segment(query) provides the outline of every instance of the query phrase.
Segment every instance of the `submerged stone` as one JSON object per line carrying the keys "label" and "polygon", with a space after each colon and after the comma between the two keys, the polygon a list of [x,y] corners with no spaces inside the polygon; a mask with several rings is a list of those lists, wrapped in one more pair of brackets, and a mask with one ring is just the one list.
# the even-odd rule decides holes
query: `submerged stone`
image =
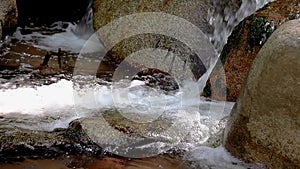
{"label": "submerged stone", "polygon": [[152,121],[147,122],[145,119],[147,119],[146,114],[130,113],[126,113],[116,110],[107,110],[93,117],[77,119],[81,125],[83,130],[93,142],[94,142],[104,149],[104,151],[124,157],[136,158],[149,157],[160,154],[165,153],[173,148],[173,143],[177,143],[184,139],[185,134],[180,127],[183,125],[170,119],[164,118],[164,114]]}
{"label": "submerged stone", "polygon": [[103,155],[102,148],[97,145],[91,141],[83,131],[75,125],[77,123],[71,123],[69,129],[57,129],[51,132],[41,131],[34,131],[22,129],[12,128],[0,128],[0,162],[4,163],[11,162],[15,162],[18,160],[22,161],[26,158],[36,159],[45,158],[49,159],[58,157],[66,154],[81,155],[95,157],[100,157]]}

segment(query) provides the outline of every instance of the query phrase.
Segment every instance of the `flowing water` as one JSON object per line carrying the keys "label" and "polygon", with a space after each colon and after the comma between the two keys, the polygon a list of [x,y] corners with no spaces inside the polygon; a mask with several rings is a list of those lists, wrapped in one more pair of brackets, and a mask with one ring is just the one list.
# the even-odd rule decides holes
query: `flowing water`
{"label": "flowing water", "polygon": [[[214,31],[212,35],[210,35],[210,39],[211,41],[214,45],[216,50],[220,53],[222,49],[226,43],[228,38],[236,25],[240,22],[245,18],[264,6],[266,4],[275,0],[243,0],[241,4],[238,8],[233,6],[223,5],[229,2],[227,1],[213,1],[213,5],[217,7],[215,8],[214,8],[208,12],[208,19],[210,23],[214,28]],[[233,4],[237,4],[238,1],[234,0],[232,0]]]}
{"label": "flowing water", "polygon": [[[113,112],[117,110],[125,117],[137,123],[148,123],[162,117],[166,123],[170,122],[175,125],[169,126],[168,132],[156,132],[154,138],[163,138],[159,144],[148,143],[141,147],[151,146],[157,153],[164,152],[164,147],[181,149],[189,151],[184,159],[192,163],[193,168],[264,168],[258,164],[247,164],[231,156],[221,145],[216,148],[211,147],[221,144],[220,137],[231,109],[234,103],[209,100],[198,96],[202,88],[193,89],[200,84],[195,81],[184,81],[178,91],[168,92],[147,86],[144,81],[125,79],[114,82],[110,82],[91,76],[78,75],[71,77],[62,74],[47,78],[31,79],[29,74],[20,74],[10,79],[0,77],[0,127],[18,127],[33,130],[51,131],[56,128],[66,128],[71,121],[84,118],[97,117],[105,112]],[[63,50],[78,54],[88,38],[93,34],[92,26],[92,11],[90,7],[87,14],[80,23],[56,22],[51,27],[32,27],[18,28],[12,37],[6,38],[21,40],[31,43],[38,48],[55,51],[60,46]],[[227,7],[222,10],[213,10],[209,11],[210,22],[215,28],[214,34],[209,37],[219,53],[232,30],[241,20],[270,1],[250,0],[242,2],[240,8],[234,10]],[[114,145],[122,144],[129,140],[108,140],[109,144]],[[109,135],[115,135],[113,129],[107,128],[105,132]],[[3,70],[1,74],[13,73],[15,71]],[[22,82],[28,85],[18,85]]]}

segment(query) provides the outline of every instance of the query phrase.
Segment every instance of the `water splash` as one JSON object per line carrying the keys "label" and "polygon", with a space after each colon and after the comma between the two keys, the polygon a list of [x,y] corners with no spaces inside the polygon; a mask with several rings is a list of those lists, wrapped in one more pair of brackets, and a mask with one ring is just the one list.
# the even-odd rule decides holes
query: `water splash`
{"label": "water splash", "polygon": [[75,35],[84,39],[87,39],[95,32],[93,26],[93,7],[92,9],[93,0],[90,0],[89,4],[86,10],[86,14],[82,17],[81,21],[76,25],[75,30],[73,30]]}
{"label": "water splash", "polygon": [[[68,123],[75,119],[85,117],[91,117],[96,112],[111,109],[118,109],[124,113],[128,112],[135,115],[144,116],[157,118],[157,113],[164,113],[168,112],[165,118],[174,119],[175,115],[184,120],[192,121],[180,129],[185,131],[190,127],[189,134],[185,139],[193,145],[201,144],[205,142],[209,137],[217,132],[216,127],[221,119],[227,116],[233,104],[228,102],[224,110],[224,102],[219,102],[200,100],[186,97],[182,101],[182,93],[186,89],[183,89],[179,92],[170,95],[163,92],[158,89],[152,89],[147,86],[141,81],[121,81],[113,87],[111,83],[92,77],[82,76],[78,76],[79,79],[75,80],[77,84],[72,81],[63,79],[50,85],[45,85],[33,87],[24,87],[13,89],[4,89],[0,91],[0,115],[3,117],[1,126],[5,124],[4,119],[12,119],[16,116],[16,123],[11,120],[8,121],[7,125],[20,127],[35,130],[52,130],[56,127],[67,127]],[[186,116],[187,113],[196,115],[202,118],[192,118],[195,116]],[[127,98],[127,102],[117,99],[117,97]],[[124,114],[122,114],[126,117],[131,117]],[[189,88],[188,86],[182,88]]]}
{"label": "water splash", "polygon": [[212,58],[211,65],[204,75],[198,80],[199,88],[203,90],[210,75],[217,63],[220,64],[222,63],[218,63],[218,58],[220,55],[223,48],[227,42],[228,38],[232,32],[235,26],[237,26],[243,19],[252,14],[256,11],[261,8],[268,3],[275,0],[244,0],[240,4],[238,0],[231,0],[230,2],[221,0],[216,1],[212,1],[214,8],[208,11],[208,19],[209,23],[214,27],[214,33],[208,36],[215,49],[217,53],[217,58]]}
{"label": "water splash", "polygon": [[10,39],[16,39],[20,41],[25,41],[33,44],[35,47],[47,50],[53,51],[55,52],[59,48],[66,51],[73,53],[79,53],[88,38],[94,33],[93,24],[93,17],[92,0],[91,0],[86,10],[86,13],[78,23],[74,23],[68,22],[58,21],[47,27],[44,26],[40,27],[33,27],[27,26],[23,28],[19,27],[16,30],[16,31]]}
{"label": "water splash", "polygon": [[221,0],[221,1],[217,0],[219,1],[213,1],[213,5],[215,8],[209,11],[208,12],[208,19],[210,24],[214,27],[214,31],[212,35],[210,36],[210,40],[214,45],[214,46],[218,53],[220,53],[226,43],[228,38],[232,32],[235,26],[243,20],[243,19],[252,14],[256,11],[261,8],[268,3],[273,1],[275,0],[243,0],[241,4],[240,4],[235,0],[231,0],[230,2]]}
{"label": "water splash", "polygon": [[232,156],[231,155],[224,147],[218,147],[214,148],[203,146],[199,146],[190,151],[185,157],[186,159],[192,163],[191,168],[197,168],[206,169],[210,168],[219,169],[264,169],[265,167],[264,165],[259,163],[255,164],[249,164],[242,161]]}

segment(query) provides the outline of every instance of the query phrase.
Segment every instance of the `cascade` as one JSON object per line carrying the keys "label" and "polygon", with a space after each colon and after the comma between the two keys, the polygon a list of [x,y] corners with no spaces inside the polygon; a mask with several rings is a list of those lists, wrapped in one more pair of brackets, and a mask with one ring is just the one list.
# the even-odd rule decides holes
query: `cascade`
{"label": "cascade", "polygon": [[275,1],[273,0],[244,0],[241,2],[238,0],[230,0],[230,2],[221,0],[217,0],[217,1],[213,0],[212,5],[215,7],[208,11],[208,17],[209,23],[213,26],[214,30],[213,34],[211,35],[210,36],[210,40],[214,45],[214,46],[218,53],[220,53],[226,43],[228,38],[232,32],[235,26],[245,18],[264,6],[265,5],[270,2]]}
{"label": "cascade", "polygon": [[93,0],[90,0],[88,5],[86,9],[86,13],[85,14],[80,21],[76,26],[74,32],[74,34],[84,39],[88,39],[94,32],[93,25],[93,7],[92,9]]}

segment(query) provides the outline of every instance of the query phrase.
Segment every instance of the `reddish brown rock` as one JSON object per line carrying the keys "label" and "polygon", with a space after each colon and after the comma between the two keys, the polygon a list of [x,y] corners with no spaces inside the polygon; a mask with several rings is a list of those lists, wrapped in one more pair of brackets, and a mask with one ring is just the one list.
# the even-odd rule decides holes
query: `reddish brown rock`
{"label": "reddish brown rock", "polygon": [[46,159],[44,160],[26,160],[22,162],[18,162],[11,164],[0,164],[0,168],[7,169],[22,169],[26,168],[43,169],[70,169],[60,162],[61,161],[51,160]]}
{"label": "reddish brown rock", "polygon": [[89,169],[106,169],[110,168],[117,169],[155,169],[159,168],[172,169],[174,168],[179,169],[183,169],[187,168],[185,163],[181,163],[178,159],[165,156],[157,156],[155,157],[144,158],[138,159],[116,158],[105,158],[94,161],[95,162],[88,166]]}
{"label": "reddish brown rock", "polygon": [[[300,4],[299,0],[278,0],[269,4],[263,8],[247,18],[238,25],[234,30],[222,52],[220,58],[224,66],[226,77],[226,85],[222,84],[218,84],[219,78],[218,74],[220,74],[219,69],[215,68],[210,77],[210,84],[207,85],[206,89],[202,95],[207,96],[213,95],[212,99],[222,99],[222,97],[219,97],[219,93],[225,90],[227,91],[227,101],[236,101],[241,91],[244,82],[246,78],[250,68],[259,51],[266,40],[272,33],[279,26],[289,20],[299,17],[300,13]],[[215,87],[213,91],[215,93],[210,93],[209,86]]]}
{"label": "reddish brown rock", "polygon": [[178,159],[171,158],[167,156],[159,156],[140,159],[115,158],[111,157],[99,158],[92,158],[80,156],[72,156],[62,157],[55,159],[39,159],[35,160],[31,159],[26,159],[22,161],[13,163],[5,164],[0,164],[0,168],[7,169],[23,169],[27,168],[42,169],[73,169],[71,168],[86,169],[156,169],[160,168],[169,169],[185,169],[187,168],[184,163],[179,162]]}
{"label": "reddish brown rock", "polygon": [[[20,42],[18,42],[14,44],[10,44],[9,47],[4,47],[0,48],[1,51],[0,56],[0,65],[1,69],[18,69],[21,64],[25,64],[29,65],[34,69],[39,69],[45,55],[46,51],[36,48],[29,44]],[[57,63],[58,62],[53,59],[51,59],[49,65],[54,68],[58,67]]]}

